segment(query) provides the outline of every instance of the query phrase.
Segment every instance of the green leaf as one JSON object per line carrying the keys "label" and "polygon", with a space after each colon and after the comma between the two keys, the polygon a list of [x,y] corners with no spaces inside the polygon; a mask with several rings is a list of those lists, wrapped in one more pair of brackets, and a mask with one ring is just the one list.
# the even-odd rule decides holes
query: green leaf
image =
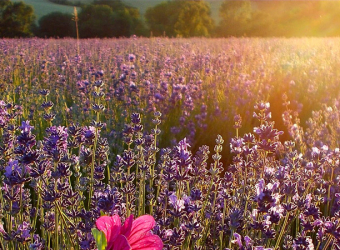
{"label": "green leaf", "polygon": [[101,231],[95,228],[91,228],[93,229],[91,230],[93,235],[96,242],[96,243],[98,250],[106,250],[107,245],[107,241],[104,233]]}

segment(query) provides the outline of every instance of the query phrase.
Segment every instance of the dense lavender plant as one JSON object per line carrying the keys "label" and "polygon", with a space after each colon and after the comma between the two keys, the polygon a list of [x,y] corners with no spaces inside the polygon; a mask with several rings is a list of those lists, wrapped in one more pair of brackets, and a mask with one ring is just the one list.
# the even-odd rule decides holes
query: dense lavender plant
{"label": "dense lavender plant", "polygon": [[[328,66],[318,67],[323,60],[338,62],[336,45],[332,50],[324,50],[325,41],[314,41],[315,45],[299,46],[300,40],[273,40],[270,47],[267,40],[232,39],[220,41],[195,40],[189,41],[161,39],[81,40],[77,51],[72,40],[16,40],[18,46],[12,47],[13,41],[4,39],[0,43],[0,57],[2,72],[0,113],[0,249],[97,249],[93,231],[96,220],[102,216],[119,217],[122,222],[146,214],[152,215],[156,221],[152,233],[158,235],[167,249],[339,249],[340,196],[339,183],[338,103],[336,73]],[[297,56],[299,60],[285,64],[288,55]],[[222,150],[225,141],[229,144],[231,150]],[[325,46],[329,46],[335,41],[328,41]],[[280,102],[283,93],[283,109]],[[316,83],[329,82],[324,86]],[[283,123],[277,118],[282,115]]]}

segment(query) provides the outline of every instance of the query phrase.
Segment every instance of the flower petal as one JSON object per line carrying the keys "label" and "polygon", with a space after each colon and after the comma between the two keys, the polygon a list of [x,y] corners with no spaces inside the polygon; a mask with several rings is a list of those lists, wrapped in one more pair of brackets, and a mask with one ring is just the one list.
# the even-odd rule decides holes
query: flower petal
{"label": "flower petal", "polygon": [[133,244],[144,238],[155,225],[155,221],[153,217],[149,215],[144,215],[137,218],[137,219],[133,221],[131,231],[129,236],[128,239],[129,244],[133,247]]}
{"label": "flower petal", "polygon": [[111,217],[109,216],[103,216],[97,219],[96,224],[96,225],[99,230],[103,231],[107,240],[107,249],[112,249],[114,241],[115,241],[120,232],[121,226],[121,221],[119,216],[117,215],[115,215]]}
{"label": "flower petal", "polygon": [[[131,248],[128,242],[126,237],[124,235],[120,234],[116,239],[114,243],[113,249],[111,250],[130,250]],[[109,249],[108,247],[107,249]]]}
{"label": "flower petal", "polygon": [[150,235],[145,237],[134,243],[133,245],[131,244],[132,249],[135,250],[162,250],[163,246],[163,242],[162,241],[158,235],[152,235],[152,234]]}
{"label": "flower petal", "polygon": [[124,235],[127,239],[128,238],[131,232],[133,220],[134,219],[133,215],[130,215],[126,220],[124,223],[124,224],[121,229],[120,234]]}

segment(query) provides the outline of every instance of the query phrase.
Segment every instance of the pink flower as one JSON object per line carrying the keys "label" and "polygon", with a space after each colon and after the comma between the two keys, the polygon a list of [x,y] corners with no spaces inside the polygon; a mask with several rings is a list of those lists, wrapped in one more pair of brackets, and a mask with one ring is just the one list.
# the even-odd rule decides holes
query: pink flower
{"label": "pink flower", "polygon": [[123,226],[121,225],[121,221],[118,215],[112,216],[103,216],[97,219],[96,225],[99,230],[103,231],[106,237],[107,241],[107,250],[161,250],[163,247],[163,243],[159,236],[151,234],[153,233],[150,230],[155,226],[155,221],[153,217],[149,215],[144,215],[139,217],[135,220],[133,219],[133,215],[127,218]]}

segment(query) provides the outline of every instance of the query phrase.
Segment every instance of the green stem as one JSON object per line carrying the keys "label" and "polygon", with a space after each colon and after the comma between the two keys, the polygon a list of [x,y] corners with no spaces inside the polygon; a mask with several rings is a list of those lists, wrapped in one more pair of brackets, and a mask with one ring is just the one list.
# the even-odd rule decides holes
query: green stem
{"label": "green stem", "polygon": [[160,189],[162,185],[161,184],[162,177],[163,173],[163,169],[161,169],[159,181],[160,182],[158,186],[157,184],[156,198],[159,197]]}
{"label": "green stem", "polygon": [[289,216],[289,212],[287,212],[287,215],[286,215],[284,223],[281,229],[280,228],[280,233],[278,238],[276,242],[275,248],[273,249],[277,249],[279,247],[281,240],[281,239],[285,231],[286,226],[288,222]]}
{"label": "green stem", "polygon": [[228,248],[231,248],[231,246],[233,235],[233,230],[231,230],[229,241]]}
{"label": "green stem", "polygon": [[19,213],[21,217],[20,220],[21,218],[21,222],[23,222],[23,218],[22,205],[22,187],[20,184],[20,203],[19,201],[20,207],[20,211],[19,209],[20,212]]}
{"label": "green stem", "polygon": [[129,202],[129,195],[130,194],[126,193],[126,209],[127,217],[131,216],[130,215]]}
{"label": "green stem", "polygon": [[317,247],[316,246],[315,250],[318,250],[320,246],[321,242],[322,241],[319,241]]}
{"label": "green stem", "polygon": [[74,244],[73,239],[71,233],[69,231],[68,227],[66,225],[67,225],[65,219],[66,217],[69,220],[67,216],[63,213],[59,205],[58,203],[57,205],[57,201],[55,204],[58,209],[61,216],[61,218],[66,227],[66,232],[68,233],[69,237],[70,240],[74,248],[75,246],[75,242]]}
{"label": "green stem", "polygon": [[55,249],[58,250],[59,250],[58,234],[58,228],[59,224],[58,213],[56,209],[55,212]]}
{"label": "green stem", "polygon": [[[34,229],[36,227],[36,223],[38,214],[38,211],[36,211],[33,221],[32,225]],[[38,194],[36,208],[39,208],[40,206],[40,198],[41,200],[40,195],[40,190],[38,190]]]}
{"label": "green stem", "polygon": [[322,248],[326,250],[328,249],[328,247],[332,241],[332,237],[330,234],[329,237],[324,247]]}
{"label": "green stem", "polygon": [[[12,214],[11,216],[12,208],[12,204],[13,206],[12,201],[13,200],[10,200],[10,204],[9,219],[9,232],[13,231],[12,230]],[[13,188],[11,188],[11,194],[13,198]]]}
{"label": "green stem", "polygon": [[[211,180],[208,191],[207,195],[208,194],[205,199],[201,210],[202,211],[201,218],[202,216],[202,221],[204,221],[204,225],[206,220],[204,219],[205,215],[204,217],[205,208],[207,204],[209,196],[213,183],[214,175],[213,175],[211,179]],[[203,239],[203,237],[199,239],[199,242],[200,244]]]}
{"label": "green stem", "polygon": [[[154,170],[155,165],[156,161],[156,157],[157,141],[157,133],[155,133],[154,142],[155,153],[153,155],[154,161],[154,165],[153,163],[151,167],[150,165],[150,173],[151,177],[149,181],[150,189],[154,188],[153,187]],[[150,202],[150,207],[149,205],[150,211],[151,216],[153,213],[153,202]],[[155,125],[155,132],[157,132],[158,127],[159,126]]]}
{"label": "green stem", "polygon": [[[96,128],[95,131],[95,139],[93,147],[92,159],[90,179],[89,199],[88,202],[88,209],[90,209],[91,202],[92,196],[94,177],[93,179],[94,173],[95,157],[96,151],[96,147],[98,138],[97,133],[98,135],[98,128]],[[97,121],[99,120],[98,117],[99,113],[97,113]]]}
{"label": "green stem", "polygon": [[50,247],[51,239],[50,232],[48,232],[48,249],[52,249]]}
{"label": "green stem", "polygon": [[[56,250],[59,250],[59,245],[58,232],[59,234],[58,230],[59,224],[58,211],[55,209],[55,238],[54,246]],[[54,188],[56,192],[57,190],[57,179],[55,179]],[[57,163],[54,163],[54,171],[58,170],[57,169]]]}
{"label": "green stem", "polygon": [[108,163],[107,167],[108,181],[109,186],[110,184],[110,178],[111,180],[110,175],[110,168]]}
{"label": "green stem", "polygon": [[138,216],[143,215],[141,214],[145,214],[145,171],[143,171],[142,179],[140,183],[140,188],[139,199]]}
{"label": "green stem", "polygon": [[224,224],[226,209],[226,201],[227,200],[223,199],[224,204],[223,208],[222,223],[222,229],[220,233],[220,249],[223,249],[223,236]]}
{"label": "green stem", "polygon": [[145,170],[143,173],[143,178],[142,183],[143,181],[143,185],[142,189],[143,187],[142,194],[142,205],[143,203],[142,208],[142,214],[145,214],[145,195],[146,197],[145,190]]}
{"label": "green stem", "polygon": [[5,249],[4,245],[3,244],[3,240],[1,236],[0,238],[0,243],[1,249]]}
{"label": "green stem", "polygon": [[[209,228],[211,220],[207,219],[205,224],[206,224],[203,230],[203,235],[202,237],[204,243],[209,233]],[[215,189],[214,198],[212,206],[212,210],[213,212],[216,203],[217,189],[216,187]]]}
{"label": "green stem", "polygon": [[[326,216],[328,214],[329,216],[330,212],[329,210],[330,202],[330,195],[331,185],[329,185],[328,190],[327,201],[326,214],[325,212]],[[335,168],[331,167],[332,171],[331,169],[331,177],[330,181],[331,183],[333,179],[334,169]]]}

